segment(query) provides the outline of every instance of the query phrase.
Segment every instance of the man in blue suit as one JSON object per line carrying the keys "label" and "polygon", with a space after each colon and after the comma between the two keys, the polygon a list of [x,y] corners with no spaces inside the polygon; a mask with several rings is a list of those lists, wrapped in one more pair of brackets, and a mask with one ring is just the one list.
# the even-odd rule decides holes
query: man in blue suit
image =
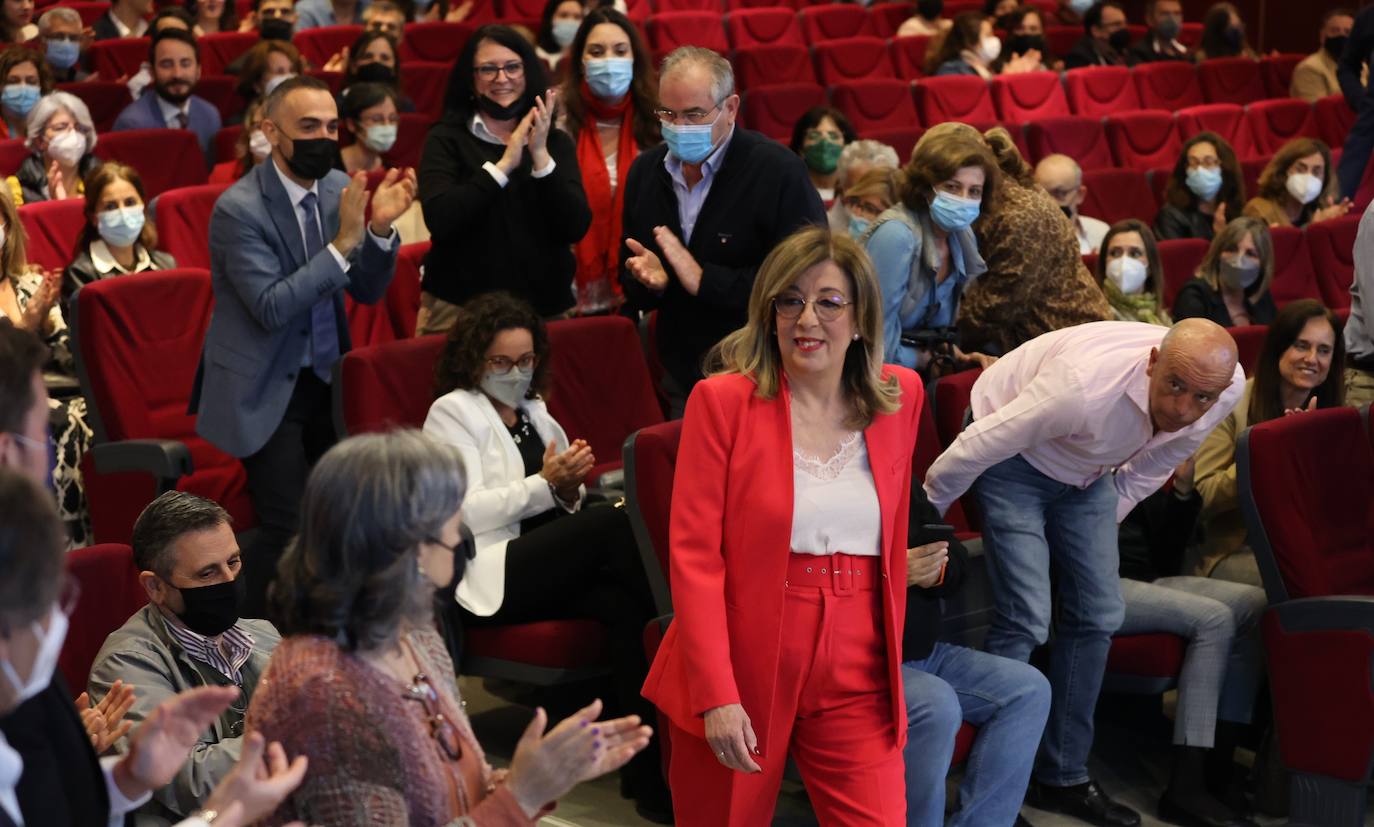
{"label": "man in blue suit", "polygon": [[189,129],[196,133],[208,165],[213,162],[213,138],[222,125],[219,110],[206,100],[192,93],[200,78],[199,47],[193,35],[187,31],[175,28],[163,28],[153,39],[149,52],[149,61],[153,77],[153,86],[121,111],[113,126],[113,131],[160,128],[178,128]]}
{"label": "man in blue suit", "polygon": [[245,545],[242,563],[247,593],[243,617],[261,617],[276,561],[296,527],[299,500],[310,467],[336,440],[331,413],[330,379],[333,366],[350,346],[343,292],[368,305],[382,299],[393,276],[399,239],[391,224],[412,204],[416,190],[414,170],[390,170],[371,198],[371,221],[365,225],[366,174],[350,177],[331,168],[337,154],[338,116],[334,99],[325,83],[305,75],[282,82],[266,99],[262,129],[272,146],[271,157],[237,182],[217,200],[210,222],[209,240],[215,304],[191,401],[191,411],[198,414],[197,432],[218,448],[242,460],[259,526],[256,537]]}

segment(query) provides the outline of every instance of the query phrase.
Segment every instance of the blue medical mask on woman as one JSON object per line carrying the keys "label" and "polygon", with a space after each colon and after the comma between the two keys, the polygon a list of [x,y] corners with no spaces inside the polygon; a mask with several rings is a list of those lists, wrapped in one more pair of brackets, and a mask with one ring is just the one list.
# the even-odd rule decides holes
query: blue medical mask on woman
{"label": "blue medical mask on woman", "polygon": [[567,49],[572,43],[581,25],[581,21],[563,18],[552,21],[551,34],[553,39],[561,49]]}
{"label": "blue medical mask on woman", "polygon": [[1189,190],[1200,199],[1205,201],[1213,199],[1217,194],[1222,186],[1223,178],[1221,170],[1217,168],[1194,167],[1187,170],[1185,182]]}
{"label": "blue medical mask on woman", "polygon": [[1068,5],[1070,9],[1080,16],[1084,15],[1094,4],[1097,0],[1069,0]]}
{"label": "blue medical mask on woman", "polygon": [[65,71],[71,68],[79,59],[80,49],[79,43],[63,39],[64,40],[49,40],[46,44],[46,59],[51,66],[60,71]]}
{"label": "blue medical mask on woman", "polygon": [[606,101],[618,101],[627,93],[633,78],[633,60],[629,58],[588,59],[585,64],[585,74],[588,86],[597,97]]}
{"label": "blue medical mask on woman", "polygon": [[[671,153],[685,163],[694,164],[702,163],[711,154],[715,147],[712,135],[712,131],[715,124],[714,120],[708,124],[692,125],[662,124],[661,129],[662,135]],[[716,120],[720,117],[718,113]]]}
{"label": "blue medical mask on woman", "polygon": [[362,142],[374,152],[385,153],[391,150],[395,143],[398,135],[398,124],[377,124],[365,128],[360,137]]}
{"label": "blue medical mask on woman", "polygon": [[969,228],[979,215],[981,207],[981,199],[965,198],[941,191],[935,195],[930,205],[931,218],[937,226],[947,232],[953,232]]}
{"label": "blue medical mask on woman", "polygon": [[871,224],[870,220],[851,215],[848,222],[848,231],[851,237],[855,240],[860,240]]}
{"label": "blue medical mask on woman", "polygon": [[143,206],[128,206],[108,210],[98,213],[98,233],[108,246],[125,247],[132,245],[139,238],[145,222],[145,214]]}
{"label": "blue medical mask on woman", "polygon": [[21,83],[11,83],[5,85],[0,95],[0,104],[12,111],[26,116],[32,109],[40,97],[40,91],[39,86]]}

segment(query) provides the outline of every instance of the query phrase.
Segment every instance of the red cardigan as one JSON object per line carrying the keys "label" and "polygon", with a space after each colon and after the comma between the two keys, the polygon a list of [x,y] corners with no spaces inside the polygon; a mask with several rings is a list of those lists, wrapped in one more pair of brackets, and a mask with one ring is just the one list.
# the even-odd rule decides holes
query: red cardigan
{"label": "red cardigan", "polygon": [[[761,749],[765,749],[779,652],[794,498],[789,395],[786,386],[773,401],[758,398],[751,378],[725,374],[698,382],[688,399],[674,484],[670,529],[670,579],[675,615],[642,690],[679,728],[703,737],[706,710],[740,702],[749,716]],[[906,549],[913,452],[924,392],[916,373],[890,364],[884,370],[900,379],[902,406],[895,414],[877,416],[864,432],[883,522],[883,627],[886,633],[894,738],[903,746],[907,728],[900,672],[906,589]]]}

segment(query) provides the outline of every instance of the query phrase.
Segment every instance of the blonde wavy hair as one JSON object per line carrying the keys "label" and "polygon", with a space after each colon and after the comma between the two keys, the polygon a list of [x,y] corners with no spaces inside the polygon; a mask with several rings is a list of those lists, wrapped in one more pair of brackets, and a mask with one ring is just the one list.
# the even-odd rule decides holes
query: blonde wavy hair
{"label": "blonde wavy hair", "polygon": [[900,387],[896,376],[883,376],[883,336],[881,291],[873,265],[861,247],[846,235],[833,234],[825,227],[805,227],[782,241],[765,259],[758,272],[749,301],[746,324],[720,341],[706,356],[705,375],[741,374],[753,378],[759,398],[774,399],[781,388],[783,369],[776,334],[777,326],[773,300],[796,283],[804,272],[826,262],[834,262],[853,285],[852,306],[860,341],[852,342],[845,353],[841,382],[853,409],[845,427],[865,429],[876,415],[893,413],[900,408]]}

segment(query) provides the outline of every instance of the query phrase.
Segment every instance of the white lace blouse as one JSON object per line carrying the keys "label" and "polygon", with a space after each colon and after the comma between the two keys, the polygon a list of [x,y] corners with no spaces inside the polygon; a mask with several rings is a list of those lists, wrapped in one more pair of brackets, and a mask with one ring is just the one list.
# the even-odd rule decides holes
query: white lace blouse
{"label": "white lace blouse", "polygon": [[794,449],[794,506],[790,549],[797,553],[825,555],[841,552],[852,555],[881,556],[881,513],[863,433],[857,430],[848,437],[834,456],[824,461],[804,454]]}

